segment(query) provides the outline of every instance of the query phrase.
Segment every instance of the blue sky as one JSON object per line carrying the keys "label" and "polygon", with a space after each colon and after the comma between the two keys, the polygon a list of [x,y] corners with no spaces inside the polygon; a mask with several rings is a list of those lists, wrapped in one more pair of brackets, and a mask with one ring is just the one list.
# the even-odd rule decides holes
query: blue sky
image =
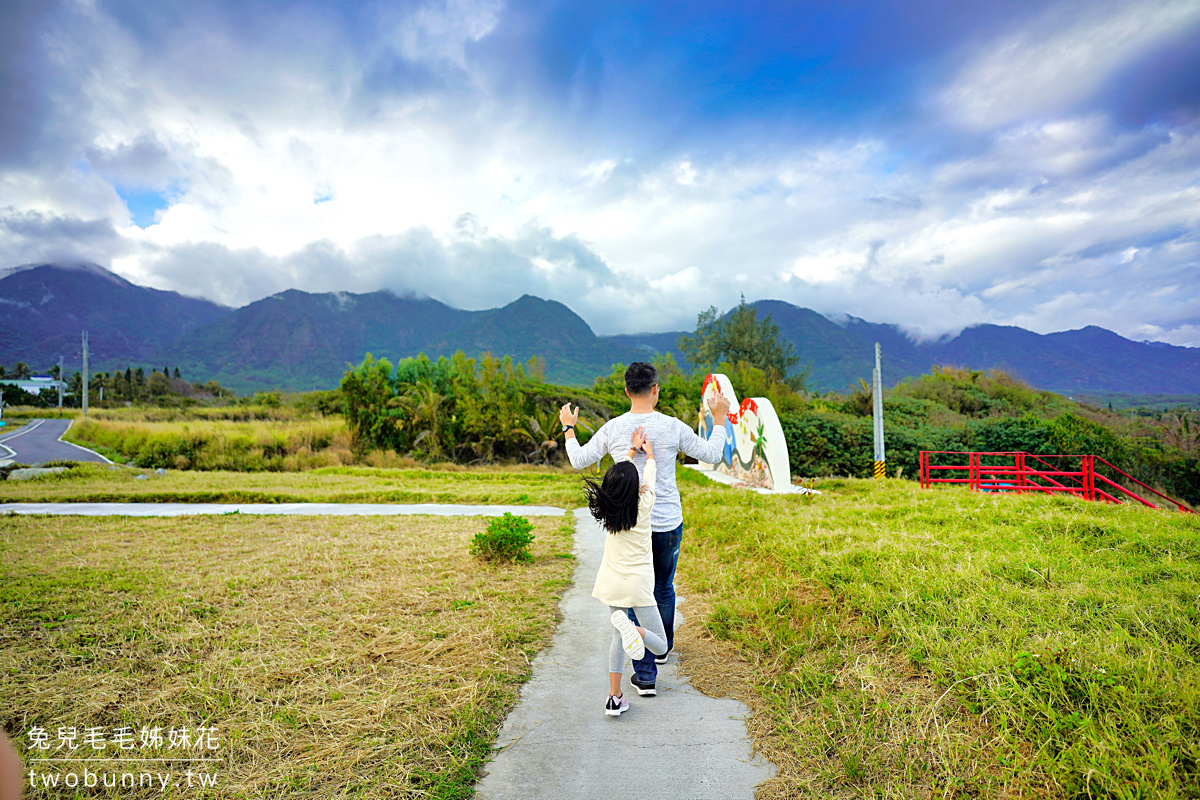
{"label": "blue sky", "polygon": [[1200,0],[1121,2],[556,3],[486,0],[368,3],[119,2],[7,2],[0,38],[0,267],[47,260],[93,260],[139,283],[240,305],[282,290],[417,292],[463,308],[490,308],[528,293],[565,302],[601,333],[691,328],[700,310],[763,297],[899,325],[916,337],[939,337],[985,321],[1048,332],[1097,324],[1128,336],[1200,347]]}

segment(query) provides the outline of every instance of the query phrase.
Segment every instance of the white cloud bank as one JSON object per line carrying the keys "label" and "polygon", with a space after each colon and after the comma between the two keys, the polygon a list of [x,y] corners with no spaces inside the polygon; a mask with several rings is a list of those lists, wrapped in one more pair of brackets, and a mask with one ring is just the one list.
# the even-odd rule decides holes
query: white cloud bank
{"label": "white cloud bank", "polygon": [[[590,134],[554,102],[511,88],[472,54],[516,18],[501,4],[449,0],[376,13],[365,38],[316,7],[290,7],[256,16],[208,5],[183,6],[181,23],[144,30],[87,2],[67,3],[51,24],[34,20],[47,53],[45,92],[58,92],[46,150],[0,163],[0,265],[59,259],[99,261],[137,282],[239,305],[283,289],[420,292],[462,308],[496,307],[527,293],[563,301],[602,333],[690,328],[700,309],[767,297],[901,325],[920,336],[935,337],[981,322],[1016,324],[1042,332],[1098,324],[1128,336],[1200,346],[1200,128],[1193,122],[1125,127],[1089,101],[1118,68],[1200,19],[1195,2],[1055,7],[1028,25],[977,43],[946,82],[931,88],[917,135],[932,154],[916,157],[883,132],[775,138],[769,147],[631,149]],[[167,206],[145,230],[135,225],[118,191],[158,191]]]}

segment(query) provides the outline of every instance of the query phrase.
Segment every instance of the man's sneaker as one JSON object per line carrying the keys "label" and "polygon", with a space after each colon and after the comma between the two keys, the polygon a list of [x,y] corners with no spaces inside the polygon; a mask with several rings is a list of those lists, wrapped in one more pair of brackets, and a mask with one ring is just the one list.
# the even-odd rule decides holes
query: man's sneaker
{"label": "man's sneaker", "polygon": [[615,611],[610,615],[610,620],[621,636],[623,647],[632,660],[641,659],[645,653],[644,643],[636,628],[623,611]]}
{"label": "man's sneaker", "polygon": [[656,696],[655,682],[642,682],[635,672],[630,678],[630,682],[637,692],[639,696]]}
{"label": "man's sneaker", "polygon": [[609,696],[605,708],[605,715],[618,716],[629,709],[629,704],[627,699],[622,695],[621,697]]}
{"label": "man's sneaker", "polygon": [[668,652],[660,655],[656,655],[654,660],[657,665],[662,665],[666,663],[668,659],[669,651]]}

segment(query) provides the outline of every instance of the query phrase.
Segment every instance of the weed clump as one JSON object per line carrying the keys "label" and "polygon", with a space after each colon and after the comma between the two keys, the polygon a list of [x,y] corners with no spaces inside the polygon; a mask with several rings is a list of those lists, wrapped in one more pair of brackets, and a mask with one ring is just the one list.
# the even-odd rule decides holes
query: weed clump
{"label": "weed clump", "polygon": [[506,512],[502,516],[494,518],[490,521],[485,531],[476,534],[472,540],[469,548],[472,555],[492,561],[505,561],[528,562],[533,558],[527,549],[536,537],[531,533],[533,526],[525,517]]}

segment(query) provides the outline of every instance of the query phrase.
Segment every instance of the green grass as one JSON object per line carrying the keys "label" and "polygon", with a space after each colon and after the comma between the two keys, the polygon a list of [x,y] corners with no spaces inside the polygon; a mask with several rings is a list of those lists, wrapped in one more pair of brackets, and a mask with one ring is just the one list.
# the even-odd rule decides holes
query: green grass
{"label": "green grass", "polygon": [[269,503],[314,502],[511,504],[573,507],[581,503],[580,478],[574,471],[538,467],[398,469],[359,467],[331,467],[298,473],[202,471],[169,470],[161,477],[151,470],[81,464],[61,474],[29,481],[0,481],[0,502],[246,502]]}
{"label": "green grass", "polygon": [[688,528],[679,577],[711,611],[704,624],[709,634],[733,644],[752,665],[754,706],[764,718],[760,745],[782,768],[774,790],[779,796],[911,796],[1200,797],[1200,523],[1195,516],[1127,506],[1112,507],[1066,498],[999,496],[949,489],[923,491],[909,481],[845,481],[821,482],[819,498],[766,496],[685,482],[685,512]]}

